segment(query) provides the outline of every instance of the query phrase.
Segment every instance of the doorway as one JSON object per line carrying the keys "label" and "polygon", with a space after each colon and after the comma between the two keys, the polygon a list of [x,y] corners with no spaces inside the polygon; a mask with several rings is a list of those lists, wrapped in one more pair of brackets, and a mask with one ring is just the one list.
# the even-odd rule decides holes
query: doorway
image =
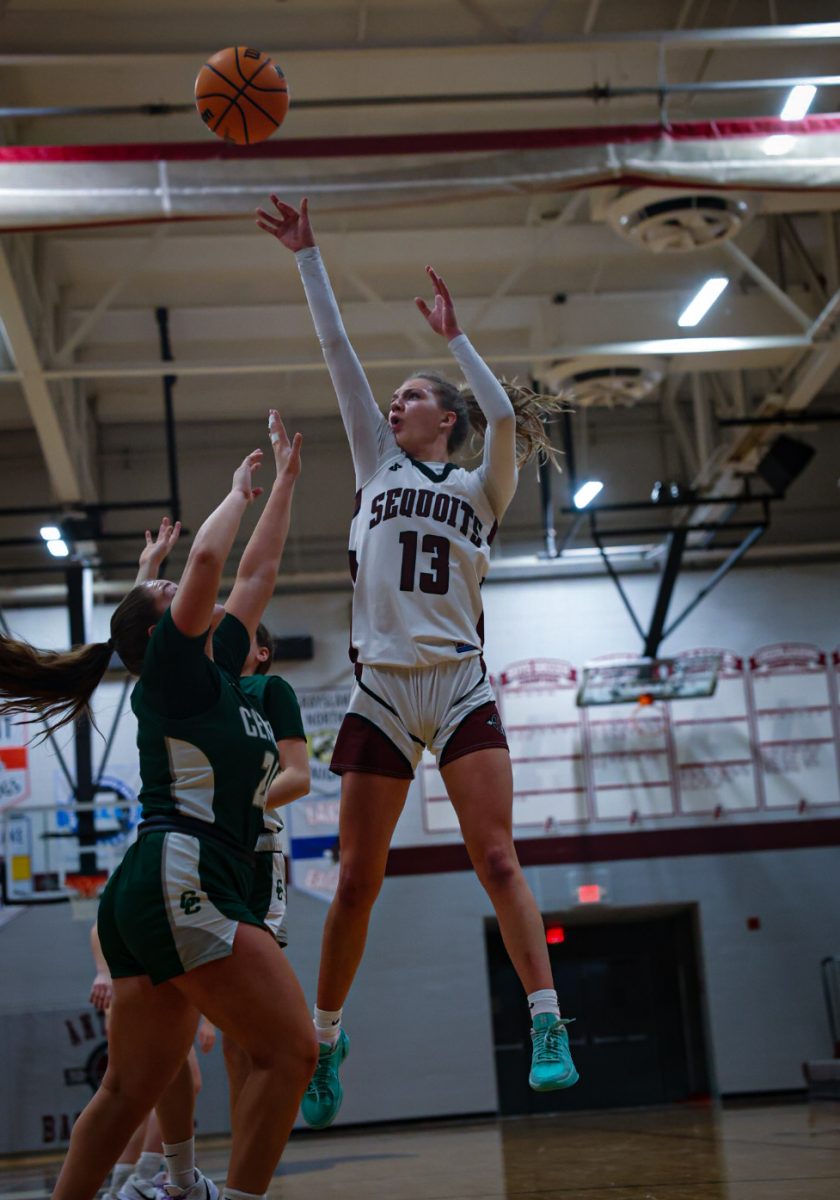
{"label": "doorway", "polygon": [[507,1115],[609,1107],[657,1105],[705,1097],[710,1090],[702,1013],[701,984],[698,966],[696,909],[669,907],[665,909],[630,909],[545,915],[553,975],[563,1014],[576,1018],[568,1029],[573,1057],[581,1078],[571,1090],[534,1094],[526,1083],[530,1065],[530,1025],[521,986],[503,947],[497,922],[487,919],[485,926],[500,1114]]}

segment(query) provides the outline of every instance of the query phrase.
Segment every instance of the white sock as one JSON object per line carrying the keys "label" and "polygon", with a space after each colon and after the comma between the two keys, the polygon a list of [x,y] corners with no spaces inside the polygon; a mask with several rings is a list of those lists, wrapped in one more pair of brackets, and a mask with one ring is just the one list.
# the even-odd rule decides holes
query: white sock
{"label": "white sock", "polygon": [[155,1152],[143,1151],[134,1167],[133,1173],[140,1177],[142,1180],[151,1181],[157,1175],[161,1168],[161,1155]]}
{"label": "white sock", "polygon": [[190,1138],[180,1143],[172,1144],[163,1143],[163,1150],[168,1176],[171,1183],[180,1188],[186,1190],[193,1186],[197,1178],[195,1170],[194,1151],[194,1138]]}
{"label": "white sock", "polygon": [[335,1011],[322,1010],[315,1006],[313,1010],[314,1014],[314,1022],[317,1036],[319,1043],[335,1046],[338,1040],[341,1028],[342,1008]]}
{"label": "white sock", "polygon": [[532,1023],[537,1015],[547,1013],[559,1018],[560,1013],[556,989],[540,989],[527,996]]}
{"label": "white sock", "polygon": [[225,1186],[222,1195],[222,1200],[266,1200],[266,1194],[258,1195],[241,1191]]}
{"label": "white sock", "polygon": [[109,1190],[113,1193],[116,1194],[132,1173],[134,1169],[134,1164],[130,1163],[118,1162],[113,1168],[109,1186]]}

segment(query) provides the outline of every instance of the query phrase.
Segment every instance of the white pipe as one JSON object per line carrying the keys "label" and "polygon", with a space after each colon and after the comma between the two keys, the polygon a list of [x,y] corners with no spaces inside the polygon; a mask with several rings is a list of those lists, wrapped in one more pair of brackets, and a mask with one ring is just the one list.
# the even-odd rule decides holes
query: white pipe
{"label": "white pipe", "polygon": [[[583,345],[562,345],[537,351],[501,351],[491,356],[494,361],[525,364],[553,362],[559,358],[624,357],[659,355],[668,357],[685,355],[726,354],[772,350],[803,350],[812,348],[811,339],[803,334],[735,337],[684,337]],[[42,372],[47,381],[73,379],[124,378],[159,378],[174,371],[179,377],[319,372],[326,370],[321,359],[304,362],[222,363],[199,362],[155,363],[79,363],[64,367],[51,367]],[[367,369],[400,369],[413,365],[422,366],[449,365],[452,358],[439,355],[424,355],[422,359],[407,356],[366,360]],[[18,381],[19,373],[15,371],[0,371],[0,383]]]}
{"label": "white pipe", "polygon": [[[563,557],[551,560],[541,559],[535,554],[493,559],[487,585],[533,580],[606,574],[600,558]],[[840,557],[840,541],[773,545],[758,545],[750,549],[746,565],[802,560],[833,561]],[[281,599],[286,595],[322,591],[348,591],[352,589],[349,573],[344,570],[285,574],[275,596]],[[66,588],[62,585],[50,584],[15,588],[0,588],[0,607],[18,607],[66,603]],[[703,570],[725,560],[731,551],[688,547],[686,551],[685,568]],[[659,572],[661,568],[655,547],[637,547],[635,556],[624,558],[620,570]],[[106,603],[122,599],[131,586],[130,581],[102,580],[93,583],[95,602]],[[222,581],[222,591],[229,590],[235,582],[230,578]],[[615,551],[620,552],[623,547],[615,546]]]}

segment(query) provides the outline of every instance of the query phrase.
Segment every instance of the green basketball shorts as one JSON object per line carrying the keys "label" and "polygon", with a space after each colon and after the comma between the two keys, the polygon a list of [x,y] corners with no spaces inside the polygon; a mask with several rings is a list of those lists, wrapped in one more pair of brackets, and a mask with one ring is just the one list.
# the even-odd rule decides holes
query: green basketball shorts
{"label": "green basketball shorts", "polygon": [[254,866],[234,858],[224,846],[181,832],[149,832],[131,846],[103,892],[98,913],[98,930],[103,951],[113,979],[147,974],[156,985],[211,961],[231,955],[239,921],[265,928],[263,920],[248,905],[254,878]]}

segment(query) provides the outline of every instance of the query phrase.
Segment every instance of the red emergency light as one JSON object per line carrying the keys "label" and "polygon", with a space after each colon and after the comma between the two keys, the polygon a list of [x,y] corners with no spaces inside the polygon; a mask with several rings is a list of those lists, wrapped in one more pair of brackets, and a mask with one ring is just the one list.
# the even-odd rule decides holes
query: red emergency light
{"label": "red emergency light", "polygon": [[601,886],[597,884],[584,884],[577,887],[578,904],[589,904],[598,903],[602,900],[603,894],[603,890]]}

